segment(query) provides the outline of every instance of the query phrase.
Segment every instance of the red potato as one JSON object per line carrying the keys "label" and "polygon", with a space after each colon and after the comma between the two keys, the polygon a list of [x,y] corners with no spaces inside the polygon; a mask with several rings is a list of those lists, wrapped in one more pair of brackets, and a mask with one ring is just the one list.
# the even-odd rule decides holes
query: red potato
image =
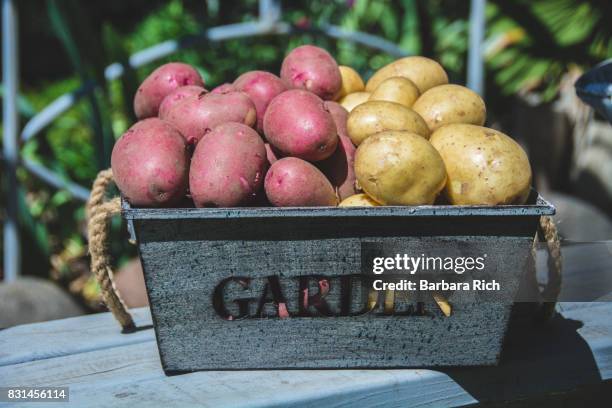
{"label": "red potato", "polygon": [[137,90],[134,99],[134,110],[138,119],[158,116],[159,107],[165,97],[177,88],[189,85],[194,85],[204,87],[204,82],[197,70],[188,64],[180,63],[167,63],[154,70],[141,84]]}
{"label": "red potato", "polygon": [[[272,147],[269,143],[265,143],[266,154],[267,160],[267,168],[271,167],[270,166],[281,158],[278,151]],[[253,202],[253,206],[260,207],[268,207],[273,206],[269,202],[266,196],[264,189],[261,189],[257,194]]]}
{"label": "red potato", "polygon": [[332,100],[339,91],[342,85],[342,78],[338,65],[332,56],[325,49],[310,45],[303,45],[292,50],[285,58],[282,63],[280,76],[290,87],[304,89],[314,93],[323,99],[328,100]]}
{"label": "red potato", "polygon": [[191,163],[189,178],[190,192],[196,207],[231,207],[242,206],[253,202],[262,187],[267,164],[266,153],[264,142],[255,130],[241,123],[228,122],[218,126],[204,136],[196,146]]}
{"label": "red potato", "polygon": [[158,115],[161,117],[166,116],[169,110],[176,104],[188,97],[202,95],[208,92],[201,86],[192,85],[188,85],[176,89],[166,96],[162,101],[159,107]]}
{"label": "red potato", "polygon": [[318,161],[328,158],[335,151],[338,141],[336,126],[332,116],[320,98],[310,92],[296,89],[283,92],[272,100],[264,116],[264,134],[269,143],[280,151],[281,155],[297,157],[309,161]]}
{"label": "red potato", "polygon": [[222,94],[234,91],[236,91],[236,89],[233,84],[229,83],[224,83],[212,89],[211,93],[218,93]]}
{"label": "red potato", "polygon": [[150,118],[138,122],[125,132],[114,145],[111,158],[111,165],[115,181],[119,189],[130,203],[135,206],[152,207],[168,207],[179,202],[185,197],[188,184],[189,158],[189,150],[184,138],[172,125],[157,118]]}
{"label": "red potato", "polygon": [[338,202],[334,189],[323,173],[313,165],[303,160],[292,157],[286,157],[275,162],[270,168],[266,176],[264,186],[267,198],[271,204],[277,207],[287,207],[336,206]]}
{"label": "red potato", "polygon": [[226,93],[209,93],[185,98],[159,117],[166,120],[175,126],[184,136],[189,144],[197,144],[200,139],[215,127],[223,123],[230,122],[242,123],[248,126],[254,126],[256,119],[256,112],[255,107],[247,95],[242,92],[231,91]]}
{"label": "red potato", "polygon": [[324,104],[325,107],[331,114],[337,129],[338,134],[341,135],[348,136],[346,124],[348,119],[349,112],[343,107],[338,103],[334,101],[325,101]]}
{"label": "red potato", "polygon": [[255,105],[257,112],[257,131],[263,131],[263,118],[266,110],[271,100],[279,94],[287,90],[285,83],[277,76],[271,73],[263,71],[251,71],[241,75],[234,81],[233,85],[235,89],[246,93]]}
{"label": "red potato", "polygon": [[342,106],[335,102],[326,100],[325,105],[329,110],[335,122],[339,138],[339,142],[335,151],[329,158],[317,163],[318,168],[325,174],[335,188],[338,196],[342,200],[357,193],[355,186],[356,177],[354,170],[354,158],[356,149],[348,135],[346,125],[348,113]]}

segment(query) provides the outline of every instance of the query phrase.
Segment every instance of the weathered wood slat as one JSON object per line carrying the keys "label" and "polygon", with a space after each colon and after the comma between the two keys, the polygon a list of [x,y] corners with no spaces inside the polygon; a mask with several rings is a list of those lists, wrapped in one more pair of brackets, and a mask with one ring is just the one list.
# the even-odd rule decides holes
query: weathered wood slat
{"label": "weathered wood slat", "polygon": [[559,305],[558,310],[568,319],[572,319],[580,322],[584,325],[577,330],[580,335],[588,344],[591,350],[599,371],[601,378],[605,380],[612,379],[612,322],[610,318],[612,311],[612,302],[577,302],[573,303],[565,302]]}
{"label": "weathered wood slat", "polygon": [[[122,335],[119,326],[110,313],[101,313],[93,315],[52,321],[43,323],[23,325],[6,329],[0,331],[0,367],[12,364],[85,352],[100,349],[106,349],[121,345],[134,344],[154,340],[153,329],[140,331],[126,335]],[[139,308],[131,311],[138,327],[151,325],[151,318],[149,308]]]}
{"label": "weathered wood slat", "polygon": [[74,354],[22,363],[0,367],[0,382],[4,386],[64,386],[68,385],[73,389],[87,389],[104,385],[109,382],[116,383],[129,383],[147,380],[153,378],[165,378],[160,366],[159,359],[154,340],[145,342],[121,346],[117,345],[109,349],[101,349]]}
{"label": "weathered wood slat", "polygon": [[30,385],[63,386],[70,384],[71,402],[75,406],[97,407],[194,406],[216,407],[223,406],[270,406],[279,405],[348,407],[357,405],[368,406],[379,404],[392,407],[413,406],[457,406],[476,402],[445,374],[428,370],[314,370],[234,372],[201,372],[166,378],[161,369],[154,341],[107,349],[2,367],[0,369],[0,382],[6,386]]}
{"label": "weathered wood slat", "polygon": [[[201,372],[171,377],[164,376],[150,329],[148,339],[136,344],[130,344],[130,335],[122,335],[108,314],[24,326],[0,333],[5,344],[25,343],[29,332],[44,333],[55,341],[48,346],[44,360],[38,353],[31,354],[32,361],[0,366],[0,385],[70,385],[72,406],[102,407],[199,406],[326,406],[337,407],[370,406],[457,406],[475,402],[513,400],[553,392],[561,392],[612,379],[612,322],[609,318],[612,307],[611,303],[562,303],[558,308],[563,315],[549,326],[533,325],[518,329],[511,328],[500,367],[440,370],[361,370],[217,371]],[[86,350],[74,344],[93,344],[99,337],[110,339],[117,344],[107,349]],[[88,327],[82,336],[66,336],[79,330],[75,327]],[[45,404],[34,403],[19,406],[41,407]],[[137,312],[142,318],[146,309]],[[76,354],[64,354],[72,349]],[[107,325],[98,327],[105,320]],[[54,408],[62,405],[50,404]]]}
{"label": "weathered wood slat", "polygon": [[501,362],[499,367],[483,367],[475,369],[455,369],[443,370],[475,398],[480,401],[508,401],[554,393],[565,392],[611,380],[610,361],[612,357],[612,322],[608,317],[612,309],[612,303],[600,308],[588,303],[561,304],[558,310],[569,309],[546,324],[530,321],[512,325],[507,335]]}

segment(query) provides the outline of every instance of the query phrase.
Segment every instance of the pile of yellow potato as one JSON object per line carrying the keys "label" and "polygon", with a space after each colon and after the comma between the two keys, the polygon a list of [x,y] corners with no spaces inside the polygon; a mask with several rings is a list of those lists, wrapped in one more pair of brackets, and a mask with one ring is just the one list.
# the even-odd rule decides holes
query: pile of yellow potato
{"label": "pile of yellow potato", "polygon": [[343,200],[339,206],[420,205],[433,204],[441,193],[443,202],[454,205],[497,205],[525,203],[529,194],[532,174],[527,155],[518,143],[508,136],[496,130],[484,127],[486,116],[486,107],[481,97],[468,88],[448,83],[448,76],[440,64],[428,58],[413,56],[400,59],[381,68],[365,84],[356,71],[349,67],[341,66],[342,86],[338,101],[349,113],[347,124],[348,135],[357,148],[355,156],[355,170],[358,186],[364,193],[351,196]]}

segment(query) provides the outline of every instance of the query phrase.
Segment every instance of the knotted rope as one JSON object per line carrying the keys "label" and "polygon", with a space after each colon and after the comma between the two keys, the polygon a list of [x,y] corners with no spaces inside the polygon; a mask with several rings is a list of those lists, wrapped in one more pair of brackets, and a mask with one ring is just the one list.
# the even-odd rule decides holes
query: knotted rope
{"label": "knotted rope", "polygon": [[[554,313],[556,302],[560,293],[561,288],[562,272],[561,246],[557,228],[551,216],[544,216],[540,218],[539,227],[539,232],[546,243],[549,255],[547,264],[548,266],[548,281],[546,286],[541,293],[544,300],[541,306],[540,317],[544,319],[550,318]],[[536,259],[535,248],[535,243],[534,245],[533,258]],[[551,301],[548,299],[555,299],[555,301]]]}
{"label": "knotted rope", "polygon": [[131,316],[114,283],[110,255],[108,249],[110,219],[121,212],[121,204],[119,196],[107,201],[106,196],[108,187],[113,181],[112,169],[100,171],[93,184],[90,198],[87,204],[88,224],[88,234],[89,250],[91,257],[91,269],[99,284],[103,300],[115,318],[120,324],[124,333],[134,331],[136,327]]}

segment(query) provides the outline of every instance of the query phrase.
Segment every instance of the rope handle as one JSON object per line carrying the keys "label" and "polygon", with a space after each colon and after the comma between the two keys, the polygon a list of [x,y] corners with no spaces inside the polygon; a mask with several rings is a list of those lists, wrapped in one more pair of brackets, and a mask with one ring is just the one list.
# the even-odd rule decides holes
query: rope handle
{"label": "rope handle", "polygon": [[[114,182],[111,168],[100,172],[94,181],[90,198],[87,204],[89,250],[91,257],[91,268],[99,284],[104,302],[122,328],[122,333],[128,333],[137,330],[134,322],[114,283],[108,248],[110,218],[121,213],[121,204],[119,196],[106,201],[107,188]],[[551,217],[543,215],[539,222],[539,231],[546,242],[549,255],[548,265],[549,273],[549,280],[547,286],[542,293],[544,299],[557,299],[560,292],[561,282],[561,259],[560,244],[557,229]],[[539,314],[541,318],[548,319],[553,315],[556,302],[543,302]],[[536,255],[535,246],[537,241],[535,241],[532,253],[534,261]]]}
{"label": "rope handle", "polygon": [[103,300],[121,326],[123,333],[134,332],[136,328],[132,317],[120,296],[113,279],[113,271],[111,267],[108,245],[109,237],[109,227],[111,218],[121,212],[121,204],[119,196],[106,201],[107,188],[114,182],[111,168],[100,172],[95,179],[87,206],[88,222],[88,234],[89,250],[91,258],[91,269],[99,284]]}
{"label": "rope handle", "polygon": [[[548,268],[548,281],[545,288],[541,293],[542,297],[545,301],[540,305],[539,318],[545,320],[551,318],[554,314],[556,302],[559,296],[561,290],[562,274],[562,265],[561,246],[557,228],[551,216],[541,216],[538,231],[546,243],[549,256],[547,264]],[[538,241],[534,242],[533,257],[535,264],[536,253],[535,246]],[[546,299],[555,299],[555,301],[546,301]]]}

